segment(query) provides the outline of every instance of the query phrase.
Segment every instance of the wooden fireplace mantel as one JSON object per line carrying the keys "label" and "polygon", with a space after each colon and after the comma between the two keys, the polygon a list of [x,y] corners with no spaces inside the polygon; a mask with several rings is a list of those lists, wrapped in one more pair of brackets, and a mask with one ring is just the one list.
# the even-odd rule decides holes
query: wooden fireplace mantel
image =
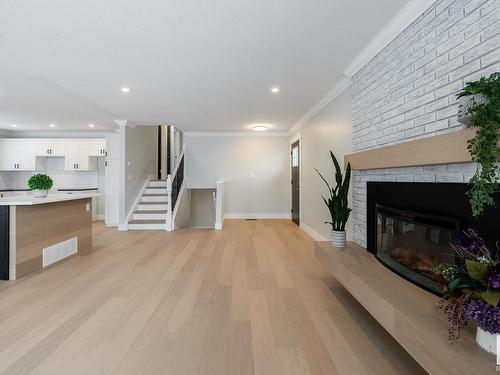
{"label": "wooden fireplace mantel", "polygon": [[495,374],[496,357],[481,350],[475,341],[475,332],[472,326],[464,330],[461,337],[451,345],[448,341],[447,322],[444,312],[437,311],[438,298],[395,274],[380,263],[374,256],[363,248],[350,242],[345,250],[334,249],[329,242],[316,242],[315,249],[316,255],[332,274],[349,292],[394,338],[429,374]]}
{"label": "wooden fireplace mantel", "polygon": [[474,129],[469,128],[440,135],[433,136],[403,143],[350,154],[344,157],[344,166],[350,161],[352,170],[359,170],[402,167],[447,164],[471,162],[471,158],[467,148],[467,141],[473,137],[475,133]]}

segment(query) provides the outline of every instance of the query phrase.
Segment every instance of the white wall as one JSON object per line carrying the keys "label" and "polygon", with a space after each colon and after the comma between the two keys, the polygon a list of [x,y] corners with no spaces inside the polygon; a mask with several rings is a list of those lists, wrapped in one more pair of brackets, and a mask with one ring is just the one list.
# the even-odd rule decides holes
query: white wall
{"label": "white wall", "polygon": [[142,126],[130,127],[126,126],[121,129],[121,142],[124,142],[124,164],[123,171],[124,175],[122,179],[124,182],[124,207],[120,211],[120,222],[124,224],[126,216],[131,209],[145,182],[150,176],[154,177],[155,173],[157,144],[156,139],[157,130],[155,126]]}
{"label": "white wall", "polygon": [[[299,134],[292,136],[291,141],[296,139],[300,134],[301,146],[301,208],[300,218],[302,227],[318,240],[324,240],[330,237],[331,225],[323,223],[331,220],[329,211],[321,198],[322,194],[326,195],[328,191],[324,183],[313,168],[317,168],[332,184],[334,180],[334,168],[328,151],[332,150],[342,168],[344,155],[352,152],[351,94],[349,87],[306,123],[302,127]],[[352,239],[352,229],[350,219],[346,229],[348,238]]]}
{"label": "white wall", "polygon": [[290,216],[290,206],[289,153],[288,138],[283,136],[259,135],[205,135],[204,136],[185,134],[185,142],[187,147],[186,164],[186,173],[188,188],[216,187],[216,180],[226,179],[226,204],[225,208],[226,218],[237,217],[256,217],[265,218]]}

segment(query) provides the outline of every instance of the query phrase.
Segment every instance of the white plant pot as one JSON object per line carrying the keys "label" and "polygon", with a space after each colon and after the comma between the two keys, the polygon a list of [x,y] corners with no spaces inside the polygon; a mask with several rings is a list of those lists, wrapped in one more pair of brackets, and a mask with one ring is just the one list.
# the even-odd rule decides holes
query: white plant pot
{"label": "white plant pot", "polygon": [[331,243],[333,247],[338,248],[345,248],[346,246],[346,231],[342,231],[332,230],[331,233]]}
{"label": "white plant pot", "polygon": [[38,198],[40,198],[47,197],[48,193],[48,191],[46,190],[32,190],[33,197]]}
{"label": "white plant pot", "polygon": [[476,104],[484,104],[489,101],[484,95],[480,94],[471,95],[462,97],[458,99],[459,105],[457,116],[457,121],[462,124],[469,126],[473,125],[472,124],[470,116],[468,112],[471,107]]}
{"label": "white plant pot", "polygon": [[476,340],[477,343],[480,347],[488,352],[493,354],[497,354],[497,335],[489,333],[483,330],[479,327],[477,327]]}

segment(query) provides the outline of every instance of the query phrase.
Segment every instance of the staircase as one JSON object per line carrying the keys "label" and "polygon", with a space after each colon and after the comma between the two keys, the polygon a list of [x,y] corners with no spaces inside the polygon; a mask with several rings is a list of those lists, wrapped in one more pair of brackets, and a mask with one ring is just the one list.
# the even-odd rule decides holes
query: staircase
{"label": "staircase", "polygon": [[167,182],[164,180],[150,180],[135,209],[129,220],[128,225],[128,230],[165,230],[168,209],[167,196]]}

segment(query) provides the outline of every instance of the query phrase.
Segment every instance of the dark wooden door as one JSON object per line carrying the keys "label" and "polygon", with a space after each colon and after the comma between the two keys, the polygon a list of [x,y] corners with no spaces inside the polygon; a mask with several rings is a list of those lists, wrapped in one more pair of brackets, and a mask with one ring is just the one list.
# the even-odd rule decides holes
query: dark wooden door
{"label": "dark wooden door", "polygon": [[292,173],[291,184],[291,190],[292,204],[291,211],[292,221],[298,225],[299,225],[300,212],[299,209],[300,203],[299,199],[300,195],[300,183],[299,185],[300,177],[300,152],[299,141],[297,141],[291,145],[291,169]]}

